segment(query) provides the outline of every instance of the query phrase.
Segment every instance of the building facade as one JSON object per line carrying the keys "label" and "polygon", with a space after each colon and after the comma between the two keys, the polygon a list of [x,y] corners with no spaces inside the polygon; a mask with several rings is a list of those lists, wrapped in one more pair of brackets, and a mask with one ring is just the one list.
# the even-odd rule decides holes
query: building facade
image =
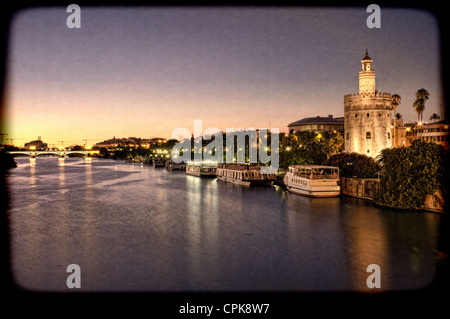
{"label": "building facade", "polygon": [[449,125],[447,121],[443,120],[438,122],[432,123],[425,123],[421,126],[419,126],[418,134],[418,138],[419,138],[427,142],[434,142],[442,146],[445,150],[449,150],[449,143],[448,139],[449,135]]}
{"label": "building facade", "polygon": [[354,152],[367,155],[372,157],[376,157],[382,149],[392,147],[391,112],[393,108],[391,105],[391,94],[378,92],[375,88],[375,71],[372,67],[372,61],[367,52],[361,62],[363,67],[359,72],[359,93],[355,94],[349,94],[344,96],[344,130],[345,152]]}
{"label": "building facade", "polygon": [[407,128],[404,124],[402,119],[393,119],[392,121],[391,130],[391,134],[393,139],[392,144],[393,142],[392,146],[395,147],[408,146],[407,141]]}
{"label": "building facade", "polygon": [[427,142],[433,142],[440,145],[447,151],[450,149],[449,145],[450,135],[449,123],[446,119],[433,123],[411,123],[406,125],[406,146],[410,146],[413,141],[417,139],[420,139]]}
{"label": "building facade", "polygon": [[320,117],[322,116],[310,117],[304,118],[297,121],[293,122],[288,125],[289,133],[293,134],[294,133],[303,131],[324,132],[329,132],[338,131],[342,133],[344,130],[344,117],[334,118],[333,119],[333,115],[328,115],[328,117]]}
{"label": "building facade", "polygon": [[35,150],[42,151],[47,150],[48,146],[48,144],[43,142],[41,139],[40,135],[37,140],[34,140],[24,144],[24,147],[29,150]]}

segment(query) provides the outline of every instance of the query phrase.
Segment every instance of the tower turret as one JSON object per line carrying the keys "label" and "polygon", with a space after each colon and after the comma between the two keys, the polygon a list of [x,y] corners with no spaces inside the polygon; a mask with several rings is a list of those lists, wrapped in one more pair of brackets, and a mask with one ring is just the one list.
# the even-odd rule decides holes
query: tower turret
{"label": "tower turret", "polygon": [[359,93],[374,93],[375,91],[375,71],[372,67],[372,59],[369,57],[367,49],[364,57],[361,61],[362,65],[362,69],[359,72]]}

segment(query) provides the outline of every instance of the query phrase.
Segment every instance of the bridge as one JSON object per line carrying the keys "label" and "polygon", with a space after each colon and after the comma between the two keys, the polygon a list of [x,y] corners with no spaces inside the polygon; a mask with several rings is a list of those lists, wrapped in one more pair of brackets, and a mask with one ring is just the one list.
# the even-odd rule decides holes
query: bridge
{"label": "bridge", "polygon": [[26,155],[31,157],[34,158],[39,155],[56,155],[60,157],[65,157],[65,155],[74,154],[81,154],[85,156],[90,156],[94,154],[98,154],[100,152],[98,151],[79,151],[65,150],[61,150],[59,151],[8,151],[7,153],[11,154],[12,155]]}

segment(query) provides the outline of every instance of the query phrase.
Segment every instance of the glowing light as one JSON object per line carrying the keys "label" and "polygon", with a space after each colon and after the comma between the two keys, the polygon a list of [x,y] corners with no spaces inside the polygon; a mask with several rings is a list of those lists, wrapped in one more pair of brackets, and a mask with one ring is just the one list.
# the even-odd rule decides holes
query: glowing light
{"label": "glowing light", "polygon": [[37,148],[34,146],[30,146],[30,150],[35,150]]}
{"label": "glowing light", "polygon": [[286,151],[290,151],[291,149],[291,147],[286,147]]}

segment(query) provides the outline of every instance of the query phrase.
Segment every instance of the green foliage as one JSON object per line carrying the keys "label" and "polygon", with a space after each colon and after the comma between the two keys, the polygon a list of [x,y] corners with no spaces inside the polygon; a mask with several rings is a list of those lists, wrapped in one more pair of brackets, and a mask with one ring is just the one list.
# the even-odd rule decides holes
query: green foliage
{"label": "green foliage", "polygon": [[298,149],[293,149],[289,151],[280,152],[280,158],[279,167],[285,169],[285,170],[290,166],[288,165],[309,164],[314,164],[314,160],[315,159],[311,158],[311,153],[301,148],[296,148]]}
{"label": "green foliage", "polygon": [[339,167],[340,169],[340,177],[348,177],[369,178],[376,178],[379,171],[380,171],[381,167],[373,158],[362,154],[354,153],[347,153],[343,152],[345,153],[334,154],[321,163],[324,165]]}
{"label": "green foliage", "polygon": [[327,156],[328,157],[343,151],[344,149],[344,139],[342,134],[338,132],[324,132],[323,134],[322,132],[322,137],[320,140],[321,145],[322,143],[322,148],[324,152]]}
{"label": "green foliage", "polygon": [[375,196],[375,203],[385,206],[408,209],[422,209],[427,195],[432,194],[440,188],[444,174],[444,167],[443,163],[444,153],[443,148],[435,143],[431,143],[419,140],[414,140],[410,147],[404,147],[383,149],[379,157],[379,160],[382,166],[382,176],[380,180],[380,185]]}
{"label": "green foliage", "polygon": [[280,163],[280,168],[287,169],[289,165],[306,164],[320,164],[331,155],[336,153],[342,150],[344,141],[341,133],[337,132],[324,132],[320,133],[308,131],[304,131],[293,134],[280,134],[280,151],[279,155]]}

